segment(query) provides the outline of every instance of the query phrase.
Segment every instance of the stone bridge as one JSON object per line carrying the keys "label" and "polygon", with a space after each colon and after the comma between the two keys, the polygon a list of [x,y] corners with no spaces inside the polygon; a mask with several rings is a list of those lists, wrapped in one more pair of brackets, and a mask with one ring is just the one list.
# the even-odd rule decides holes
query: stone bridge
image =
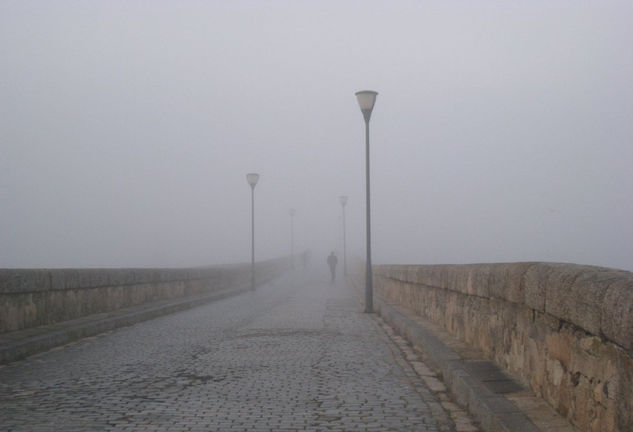
{"label": "stone bridge", "polygon": [[363,266],[350,267],[350,275],[330,285],[326,269],[293,268],[288,258],[256,263],[256,291],[250,289],[250,264],[182,269],[0,269],[0,430],[198,430],[202,431],[265,430],[342,430],[501,431],[606,431],[629,432],[633,430],[633,274],[625,271],[568,264],[534,263],[373,267],[377,314],[362,314]]}

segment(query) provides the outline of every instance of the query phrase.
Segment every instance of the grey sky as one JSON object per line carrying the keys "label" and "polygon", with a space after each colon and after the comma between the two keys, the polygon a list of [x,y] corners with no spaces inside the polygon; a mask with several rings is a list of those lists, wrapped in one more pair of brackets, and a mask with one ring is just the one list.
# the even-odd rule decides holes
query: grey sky
{"label": "grey sky", "polygon": [[362,255],[364,244],[364,124],[354,96],[356,90],[371,89],[380,92],[371,121],[372,159],[373,250],[376,263],[450,263],[542,260],[572,262],[633,269],[633,2],[523,1],[511,2],[379,1],[239,1],[213,2],[191,1],[0,1],[0,267],[33,266],[181,266],[246,261],[250,258],[250,191],[244,175],[254,170],[262,175],[256,190],[258,258],[278,257],[289,252],[290,207],[296,208],[295,227],[296,249],[314,248],[316,260],[333,248],[340,252],[341,211],[337,195],[350,195],[347,211],[349,249]]}

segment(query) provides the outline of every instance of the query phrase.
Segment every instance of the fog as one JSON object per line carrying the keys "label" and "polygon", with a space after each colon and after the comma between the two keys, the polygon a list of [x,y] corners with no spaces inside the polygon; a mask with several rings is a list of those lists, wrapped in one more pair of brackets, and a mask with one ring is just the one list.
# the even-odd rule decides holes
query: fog
{"label": "fog", "polygon": [[279,257],[290,253],[290,208],[296,209],[294,220],[295,251],[312,250],[314,260],[324,260],[330,249],[342,254],[342,210],[337,196],[350,196],[346,211],[348,253],[362,256],[365,245],[365,127],[354,93],[365,88],[380,92],[371,118],[372,246],[374,263],[440,263],[554,261],[633,269],[633,2],[524,1],[510,2],[380,1],[208,1],[28,1],[0,1],[0,267],[87,267],[190,266],[250,261],[251,192],[245,175],[252,171],[262,175],[255,189],[256,259]]}

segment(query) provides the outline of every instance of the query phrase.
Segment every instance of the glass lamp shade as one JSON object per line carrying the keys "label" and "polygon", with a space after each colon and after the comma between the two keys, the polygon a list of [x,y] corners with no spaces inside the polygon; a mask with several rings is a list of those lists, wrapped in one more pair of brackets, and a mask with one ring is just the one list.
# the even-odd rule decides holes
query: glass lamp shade
{"label": "glass lamp shade", "polygon": [[366,123],[368,124],[370,119],[373,108],[376,100],[377,92],[369,90],[363,90],[355,93],[357,97],[358,102]]}
{"label": "glass lamp shade", "polygon": [[257,183],[259,178],[259,174],[255,173],[250,173],[246,175],[247,179],[247,180],[251,187],[254,188]]}
{"label": "glass lamp shade", "polygon": [[364,91],[359,91],[355,93],[357,97],[358,102],[361,109],[361,111],[369,110],[370,113],[372,111],[376,100],[377,92],[369,90],[362,90]]}
{"label": "glass lamp shade", "polygon": [[348,197],[346,196],[339,196],[339,201],[342,206],[345,206],[347,203]]}

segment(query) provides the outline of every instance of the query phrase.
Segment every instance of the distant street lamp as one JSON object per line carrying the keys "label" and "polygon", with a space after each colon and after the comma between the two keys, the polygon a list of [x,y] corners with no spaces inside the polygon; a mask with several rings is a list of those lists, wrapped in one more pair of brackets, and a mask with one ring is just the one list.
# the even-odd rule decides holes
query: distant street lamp
{"label": "distant street lamp", "polygon": [[257,183],[259,179],[259,174],[255,173],[249,173],[246,177],[251,189],[251,230],[252,238],[251,247],[251,289],[254,290],[255,288],[255,253],[254,242],[255,237],[254,208],[254,190]]}
{"label": "distant street lamp", "polygon": [[295,265],[294,256],[294,217],[296,213],[295,209],[291,209],[290,208],[289,213],[291,220],[291,258],[293,269]]}
{"label": "distant street lamp", "polygon": [[347,276],[346,253],[346,226],[345,207],[349,198],[346,196],[339,196],[339,201],[342,207],[343,219],[343,261],[344,275]]}
{"label": "distant street lamp", "polygon": [[366,313],[373,313],[373,283],[371,257],[371,245],[370,190],[370,169],[369,124],[372,111],[376,100],[377,92],[369,90],[361,91],[355,93],[365,121],[366,143],[366,246],[367,250],[366,265],[365,309]]}

